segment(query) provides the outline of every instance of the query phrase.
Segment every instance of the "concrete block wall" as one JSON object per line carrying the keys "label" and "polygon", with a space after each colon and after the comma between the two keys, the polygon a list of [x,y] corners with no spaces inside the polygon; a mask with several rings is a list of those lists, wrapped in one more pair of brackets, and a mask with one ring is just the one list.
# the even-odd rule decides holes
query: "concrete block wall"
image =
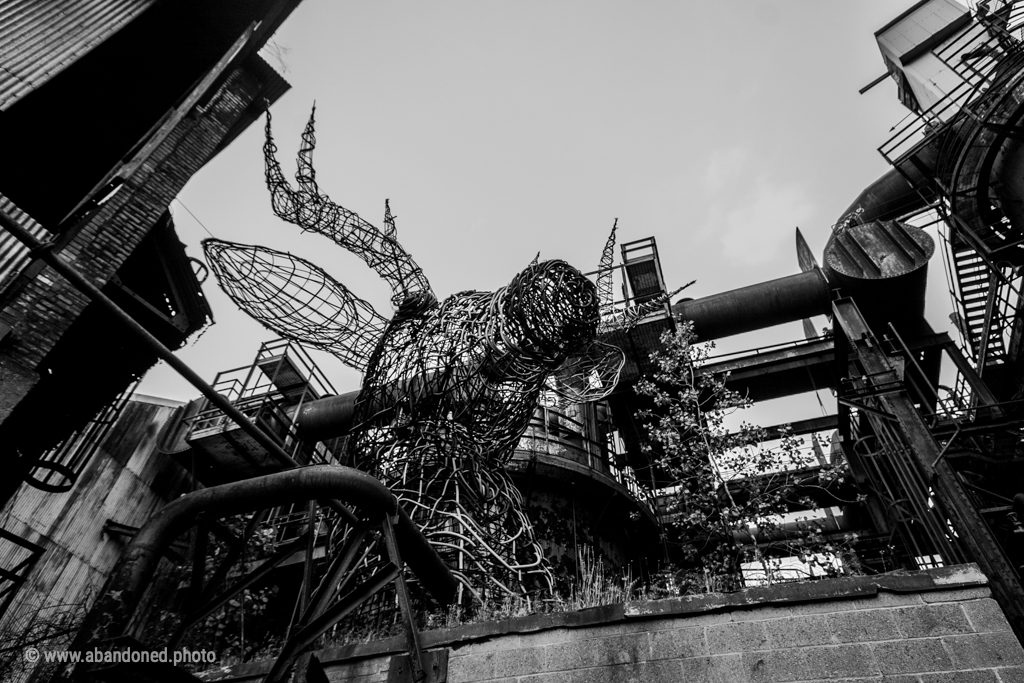
{"label": "concrete block wall", "polygon": [[[447,683],[759,683],[824,681],[910,683],[1024,683],[1024,651],[990,593],[983,575],[972,565],[909,574],[853,578],[752,589],[732,595],[711,595],[602,607],[571,614],[543,615],[423,633],[426,648],[450,647]],[[403,647],[400,639],[317,652],[331,682],[385,683],[391,654]],[[257,680],[266,663],[255,663],[202,673],[205,681]]]}

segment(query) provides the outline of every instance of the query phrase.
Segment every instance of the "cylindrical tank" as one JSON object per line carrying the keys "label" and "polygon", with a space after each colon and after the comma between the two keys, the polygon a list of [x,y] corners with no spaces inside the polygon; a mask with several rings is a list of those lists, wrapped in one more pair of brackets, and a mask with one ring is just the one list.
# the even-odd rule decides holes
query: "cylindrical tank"
{"label": "cylindrical tank", "polygon": [[660,555],[659,537],[653,502],[649,493],[636,482],[630,470],[616,465],[616,457],[609,447],[608,432],[613,429],[610,410],[605,401],[597,403],[538,406],[507,469],[523,496],[524,506],[533,526],[536,540],[540,545],[561,589],[567,590],[575,577],[598,567],[609,573],[629,568],[635,578],[640,578]]}
{"label": "cylindrical tank", "polygon": [[826,247],[824,270],[833,288],[839,290],[839,295],[853,297],[868,323],[875,331],[882,331],[890,321],[901,331],[913,335],[923,331],[927,263],[935,249],[934,240],[920,228],[893,221],[873,221],[865,224],[853,225],[837,232]]}

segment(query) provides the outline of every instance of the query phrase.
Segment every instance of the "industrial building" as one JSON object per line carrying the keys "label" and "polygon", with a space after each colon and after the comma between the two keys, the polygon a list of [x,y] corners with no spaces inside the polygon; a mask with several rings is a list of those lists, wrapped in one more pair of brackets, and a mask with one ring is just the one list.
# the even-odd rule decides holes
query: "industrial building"
{"label": "industrial building", "polygon": [[[118,415],[136,415],[134,426],[147,438],[150,421],[165,419],[169,405],[127,403],[134,384],[158,359],[153,350],[127,332],[123,322],[46,266],[44,255],[66,262],[166,346],[175,349],[214,320],[201,288],[205,269],[180,244],[168,207],[187,180],[288,89],[287,83],[256,53],[296,4],[292,2],[221,3],[215,11],[204,2],[102,1],[92,2],[9,2],[0,13],[3,41],[0,51],[0,134],[5,142],[7,162],[0,174],[0,208],[5,228],[0,233],[0,453],[5,473],[0,500],[6,506],[0,524],[0,598],[5,618],[19,620],[26,609],[73,603],[101,581],[118,555],[117,537],[89,533],[140,521],[192,484],[180,469],[166,477],[161,460],[148,460],[158,471],[117,481],[132,454],[122,451],[105,460],[91,457]],[[113,465],[112,480],[86,468]],[[18,503],[34,496],[35,505],[27,510]]]}
{"label": "industrial building", "polygon": [[[819,464],[798,472],[816,507],[793,511],[819,517],[826,534],[858,533],[857,563],[870,578],[901,570],[921,572],[917,585],[892,578],[893,593],[953,580],[941,571],[975,562],[981,573],[971,580],[988,587],[1015,639],[999,641],[1013,664],[1024,632],[1024,495],[1021,466],[1024,227],[1020,120],[1024,117],[1024,10],[1016,3],[981,2],[973,12],[951,0],[921,0],[875,32],[875,38],[902,103],[913,112],[880,149],[893,169],[859,193],[838,217],[820,261],[796,234],[799,273],[707,297],[679,301],[604,339],[626,352],[617,390],[601,402],[574,405],[540,404],[508,468],[550,563],[575,573],[582,545],[593,547],[609,566],[643,575],[673,555],[657,494],[668,482],[642,449],[635,413],[645,405],[631,387],[652,369],[649,355],[678,320],[690,320],[702,341],[826,315],[833,328],[785,344],[713,358],[702,371],[728,374],[728,385],[758,401],[828,389],[835,396],[834,415],[787,419],[794,435],[824,436],[832,445]],[[345,426],[321,429],[324,406],[352,406],[359,392],[338,393],[299,345],[281,340],[263,344],[253,361],[214,378],[210,395],[182,404],[129,394],[131,385],[157,358],[157,352],[127,332],[114,345],[103,331],[122,323],[48,268],[34,251],[5,230],[0,233],[0,363],[7,378],[0,390],[0,435],[10,464],[0,521],[0,630],[72,612],[92,618],[116,585],[107,583],[122,551],[155,513],[184,492],[243,483],[297,466],[346,465]],[[16,2],[12,31],[35,33],[71,54],[47,68],[29,42],[9,53],[27,74],[0,93],[0,127],[30,131],[37,109],[152,39],[156,22],[176,21],[183,27],[215,26],[208,53],[182,55],[171,77],[148,78],[146,60],[130,59],[137,78],[153,85],[148,114],[125,106],[122,148],[54,184],[65,194],[43,198],[23,174],[0,176],[0,210],[84,275],[166,346],[175,349],[212,319],[195,270],[177,240],[166,206],[188,178],[288,87],[254,52],[296,3],[266,2],[207,17],[203,3],[106,3],[75,6],[95,34],[59,33],[47,19]],[[136,645],[165,608],[185,615],[160,644],[187,642],[188,630],[249,589],[272,592],[269,607],[250,623],[251,661],[202,680],[278,680],[294,662],[297,680],[327,680],[319,662],[339,662],[330,680],[405,680],[422,663],[445,669],[450,650],[480,635],[411,635],[364,648],[301,654],[314,638],[295,639],[341,617],[309,586],[313,570],[354,552],[353,536],[333,532],[347,513],[324,502],[263,506],[240,531],[201,517],[198,530],[158,549],[187,575],[139,588],[139,603],[96,632],[60,635],[92,646],[96,633]],[[668,293],[654,237],[621,245],[622,306],[646,302]],[[924,317],[924,288],[941,286],[940,267],[955,303],[958,339],[932,329]],[[243,573],[231,569],[256,531],[275,552]],[[855,480],[841,488],[818,484],[819,469],[845,460]],[[543,669],[503,674],[493,662],[485,674],[460,668],[452,680],[514,679]],[[361,663],[404,650],[413,658],[371,673]],[[426,560],[402,555],[428,583],[444,584]],[[69,405],[56,399],[70,386],[89,385],[88,400]],[[38,159],[38,136],[23,135],[25,160]],[[70,128],[53,151],[73,149],[71,138],[89,138]],[[45,412],[53,429],[31,429]],[[401,550],[416,543],[397,533]],[[285,642],[273,639],[287,620]]]}

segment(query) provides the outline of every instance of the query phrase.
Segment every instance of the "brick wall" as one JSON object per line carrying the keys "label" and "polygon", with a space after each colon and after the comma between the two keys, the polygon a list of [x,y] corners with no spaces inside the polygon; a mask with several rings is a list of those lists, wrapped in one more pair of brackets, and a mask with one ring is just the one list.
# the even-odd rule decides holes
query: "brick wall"
{"label": "brick wall", "polygon": [[[180,123],[126,182],[126,186],[100,209],[60,253],[67,262],[100,288],[106,283],[152,227],[190,177],[206,163],[232,126],[261,91],[262,84],[240,66],[204,108],[195,110]],[[10,342],[5,349],[7,356],[25,366],[35,368],[87,304],[87,298],[47,267],[35,278],[6,310],[16,321]]]}
{"label": "brick wall", "polygon": [[[253,58],[237,66],[203,105],[194,107],[170,132],[126,181],[120,190],[81,225],[56,253],[99,288],[105,285],[148,233],[186,182],[212,157],[235,125],[244,117],[250,105],[266,93],[266,78]],[[88,298],[47,266],[27,282],[7,282],[18,292],[1,311],[12,330],[0,340],[0,426],[8,428],[8,419],[47,371],[44,360],[88,305]],[[97,330],[97,335],[122,335],[121,331]],[[5,382],[4,378],[13,375],[19,381]],[[8,455],[0,446],[0,457]]]}
{"label": "brick wall", "polygon": [[[738,594],[702,596],[610,606],[574,613],[535,616],[423,633],[425,647],[449,647],[448,683],[679,683],[756,683],[829,681],[907,683],[1024,683],[1024,652],[974,564],[907,574],[851,578],[747,590]],[[403,647],[400,639],[317,652],[331,682],[385,683],[391,654]],[[267,669],[264,662],[203,673],[202,680],[255,680]]]}

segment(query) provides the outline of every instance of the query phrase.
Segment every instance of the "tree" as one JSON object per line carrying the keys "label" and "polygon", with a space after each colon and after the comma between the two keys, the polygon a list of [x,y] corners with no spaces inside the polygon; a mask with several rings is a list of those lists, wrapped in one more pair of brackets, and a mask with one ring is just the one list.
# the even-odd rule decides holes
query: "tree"
{"label": "tree", "polygon": [[[726,376],[714,376],[699,370],[714,345],[697,345],[691,322],[687,322],[662,335],[663,349],[651,354],[658,371],[636,383],[636,393],[649,398],[654,407],[637,412],[648,439],[642,447],[668,485],[662,490],[662,516],[672,541],[672,560],[679,565],[675,575],[681,592],[731,591],[743,587],[743,564],[760,563],[764,583],[779,579],[779,557],[798,557],[807,575],[834,574],[841,570],[837,558],[844,550],[823,534],[820,525],[807,514],[802,520],[791,511],[803,509],[809,513],[817,504],[798,493],[810,486],[827,486],[843,477],[842,467],[829,466],[802,448],[803,440],[786,431],[776,436],[744,421],[738,429],[726,429],[726,416],[751,406],[751,401],[726,387]],[[821,463],[821,470],[807,481],[808,467]],[[779,438],[777,447],[766,448],[764,442]],[[803,475],[799,490],[795,473]]]}
{"label": "tree", "polygon": [[26,653],[32,648],[42,651],[55,651],[69,646],[82,623],[91,600],[90,591],[86,590],[74,603],[53,603],[44,598],[29,607],[24,605],[13,617],[9,612],[0,629],[0,681],[39,681],[48,680],[60,666],[56,663],[30,660]]}

